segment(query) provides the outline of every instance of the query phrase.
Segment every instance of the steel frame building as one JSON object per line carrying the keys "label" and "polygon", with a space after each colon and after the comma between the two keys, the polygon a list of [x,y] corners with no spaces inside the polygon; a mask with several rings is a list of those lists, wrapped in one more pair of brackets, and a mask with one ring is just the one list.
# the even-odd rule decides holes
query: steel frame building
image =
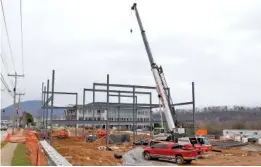
{"label": "steel frame building", "polygon": [[[151,128],[154,123],[158,123],[161,121],[154,121],[152,118],[152,108],[158,108],[160,104],[152,104],[152,91],[156,91],[156,87],[150,86],[133,85],[115,84],[110,84],[109,79],[109,74],[107,74],[107,83],[93,83],[93,89],[85,88],[83,90],[83,102],[82,106],[83,110],[83,118],[85,113],[85,107],[88,107],[94,110],[95,108],[104,107],[108,111],[110,111],[111,108],[118,108],[118,116],[121,109],[126,109],[132,111],[133,121],[120,121],[118,118],[116,121],[112,121],[108,120],[108,116],[109,112],[106,113],[106,120],[94,120],[94,111],[93,114],[92,120],[79,120],[78,113],[78,93],[72,92],[55,92],[54,89],[55,72],[53,69],[52,78],[52,88],[51,92],[49,90],[49,79],[47,82],[47,92],[46,87],[42,84],[42,99],[43,103],[42,112],[42,118],[45,131],[47,132],[47,127],[48,109],[51,109],[50,118],[51,130],[52,132],[52,125],[55,124],[71,125],[75,125],[75,136],[78,132],[78,124],[92,124],[93,128],[95,125],[106,125],[107,135],[109,131],[109,125],[113,125],[115,126],[128,123],[132,124],[133,130],[133,139],[135,142],[136,134],[136,128],[138,123],[147,123]],[[68,109],[68,107],[63,107],[53,106],[54,96],[55,94],[70,95],[75,95],[76,99],[75,101],[75,105],[77,109],[76,114],[76,119],[64,120],[53,120],[53,109]],[[194,82],[192,82],[192,102],[176,103],[172,106],[193,105],[193,127],[195,132],[195,107],[194,86]],[[149,117],[149,122],[143,121],[137,121],[137,109],[149,109],[150,112]],[[96,101],[95,96],[97,92],[106,92],[106,102],[101,103]],[[138,103],[137,100],[139,95],[146,95],[150,98],[148,103]],[[92,103],[87,106],[85,105],[86,99],[86,92],[92,92],[93,94]],[[121,103],[121,97],[128,97],[132,99],[132,103]],[[111,103],[109,98],[113,96],[118,97],[118,103]],[[167,93],[169,98],[170,88],[166,88]],[[126,88],[131,89],[128,91],[119,89],[122,88]],[[105,87],[105,89],[96,89],[100,86],[101,87]],[[116,88],[120,90],[113,90],[112,90],[109,88]],[[48,93],[52,93],[50,98]],[[48,106],[49,102],[51,102],[51,106]],[[152,131],[150,131],[150,135],[152,136]],[[140,89],[144,91],[136,91]],[[107,136],[107,144],[109,138]]]}

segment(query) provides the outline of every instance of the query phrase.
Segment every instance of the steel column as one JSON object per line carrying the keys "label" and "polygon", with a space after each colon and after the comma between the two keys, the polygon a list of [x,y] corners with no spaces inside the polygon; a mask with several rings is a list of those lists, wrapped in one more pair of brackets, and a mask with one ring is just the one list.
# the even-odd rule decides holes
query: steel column
{"label": "steel column", "polygon": [[53,117],[53,111],[54,97],[54,91],[55,77],[55,70],[52,70],[52,92],[51,97],[52,95],[51,106],[51,114],[50,129],[50,145],[53,145],[51,144],[52,142],[52,131],[53,127],[52,123]]}
{"label": "steel column", "polygon": [[192,82],[192,94],[193,108],[193,124],[194,136],[196,132],[195,118],[195,97],[194,86],[194,82]]}
{"label": "steel column", "polygon": [[[83,116],[83,120],[85,120],[85,89],[83,89],[83,103],[82,108]],[[84,123],[83,126],[82,131],[82,135],[83,137],[85,132],[84,127]]]}
{"label": "steel column", "polygon": [[152,109],[151,105],[152,101],[152,96],[150,93],[150,137],[152,140]]}
{"label": "steel column", "polygon": [[[45,122],[46,121],[45,133],[45,137],[47,137],[48,133],[48,108],[50,107],[46,108],[46,115],[45,120],[46,118]],[[47,94],[46,101],[49,97],[49,78],[47,81]],[[49,106],[48,103],[45,105]]]}
{"label": "steel column", "polygon": [[108,126],[109,122],[108,118],[109,110],[109,74],[107,74],[107,106],[106,121],[106,146],[108,146],[109,142],[109,127]]}
{"label": "steel column", "polygon": [[[77,92],[76,99],[76,120],[79,120],[78,115],[78,94]],[[75,129],[75,136],[78,136],[78,124],[76,124]]]}
{"label": "steel column", "polygon": [[[121,120],[120,119],[120,105],[118,108],[118,116],[117,121]],[[119,91],[118,93],[118,103],[122,102],[121,101],[121,95]],[[119,129],[119,123],[118,125],[118,131]]]}
{"label": "steel column", "polygon": [[[42,129],[41,127],[42,131],[41,129],[42,135],[45,135],[45,129],[44,131],[45,127],[45,111],[46,113],[45,104],[46,94],[43,94],[43,101],[44,103],[42,109],[43,110],[42,117]],[[46,91],[46,86],[44,86],[44,91]]]}
{"label": "steel column", "polygon": [[[94,105],[91,107],[92,111],[92,120],[94,120],[94,116],[95,108],[93,106],[94,106],[95,100],[95,86],[93,83],[93,101],[92,105]],[[94,124],[92,124],[92,135],[94,135]]]}
{"label": "steel column", "polygon": [[135,87],[133,87],[133,142],[135,142],[135,137],[136,139],[135,134]]}
{"label": "steel column", "polygon": [[137,137],[137,127],[138,129],[137,120],[137,113],[138,115],[137,111],[138,113],[137,106],[137,96],[135,96],[135,134]]}

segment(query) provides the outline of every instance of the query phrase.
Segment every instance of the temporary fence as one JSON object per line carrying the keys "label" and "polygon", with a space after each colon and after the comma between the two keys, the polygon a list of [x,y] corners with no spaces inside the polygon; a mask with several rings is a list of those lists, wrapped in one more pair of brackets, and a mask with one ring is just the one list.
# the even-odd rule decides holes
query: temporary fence
{"label": "temporary fence", "polygon": [[6,137],[5,135],[4,141],[6,142],[10,142],[11,138],[11,133],[8,133]]}
{"label": "temporary fence", "polygon": [[29,156],[30,161],[33,166],[48,166],[48,162],[44,152],[41,147],[39,142],[34,132],[30,131],[27,136],[26,138],[26,142],[25,143],[28,150]]}

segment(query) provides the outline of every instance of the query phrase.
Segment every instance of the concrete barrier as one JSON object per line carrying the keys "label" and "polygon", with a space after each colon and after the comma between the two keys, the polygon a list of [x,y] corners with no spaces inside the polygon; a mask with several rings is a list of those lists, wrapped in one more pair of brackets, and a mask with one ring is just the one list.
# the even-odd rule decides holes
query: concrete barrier
{"label": "concrete barrier", "polygon": [[248,142],[248,138],[242,138],[242,143],[247,143]]}

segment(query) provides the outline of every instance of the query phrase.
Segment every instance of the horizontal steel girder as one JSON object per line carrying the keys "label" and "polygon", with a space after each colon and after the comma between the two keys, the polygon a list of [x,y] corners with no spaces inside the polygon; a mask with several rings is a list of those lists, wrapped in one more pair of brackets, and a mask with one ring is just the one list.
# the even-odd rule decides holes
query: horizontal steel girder
{"label": "horizontal steel girder", "polygon": [[[149,89],[155,89],[157,88],[152,86],[148,86],[134,85],[130,85],[116,84],[109,84],[110,87],[120,87],[131,88],[136,87],[134,88]],[[94,85],[101,86],[107,86],[107,84],[105,83],[94,83]],[[169,88],[164,88],[167,89]]]}
{"label": "horizontal steel girder", "polygon": [[[118,92],[123,93],[127,93],[134,94],[132,93],[139,94],[151,94],[151,92],[147,92],[135,91],[136,92],[130,91],[116,90],[109,90],[109,92],[113,92],[118,93]],[[88,91],[103,92],[107,92],[107,89],[90,89],[84,88],[84,91]]]}
{"label": "horizontal steel girder", "polygon": [[[94,120],[96,121],[88,120],[52,120],[52,124],[64,124],[68,125],[85,124],[95,124],[97,125],[106,124],[106,120],[99,120],[101,121]],[[133,123],[133,121],[109,121],[109,125],[132,125]],[[150,122],[148,121],[144,122],[146,121],[138,121],[134,122],[137,123],[139,125],[143,124],[144,125],[150,125]],[[151,121],[151,123],[161,123],[161,121]]]}
{"label": "horizontal steel girder", "polygon": [[[54,92],[54,94],[58,94],[71,95],[77,95],[79,93],[69,92]],[[41,92],[45,94],[48,92],[46,91]],[[49,93],[52,93],[50,90]]]}

